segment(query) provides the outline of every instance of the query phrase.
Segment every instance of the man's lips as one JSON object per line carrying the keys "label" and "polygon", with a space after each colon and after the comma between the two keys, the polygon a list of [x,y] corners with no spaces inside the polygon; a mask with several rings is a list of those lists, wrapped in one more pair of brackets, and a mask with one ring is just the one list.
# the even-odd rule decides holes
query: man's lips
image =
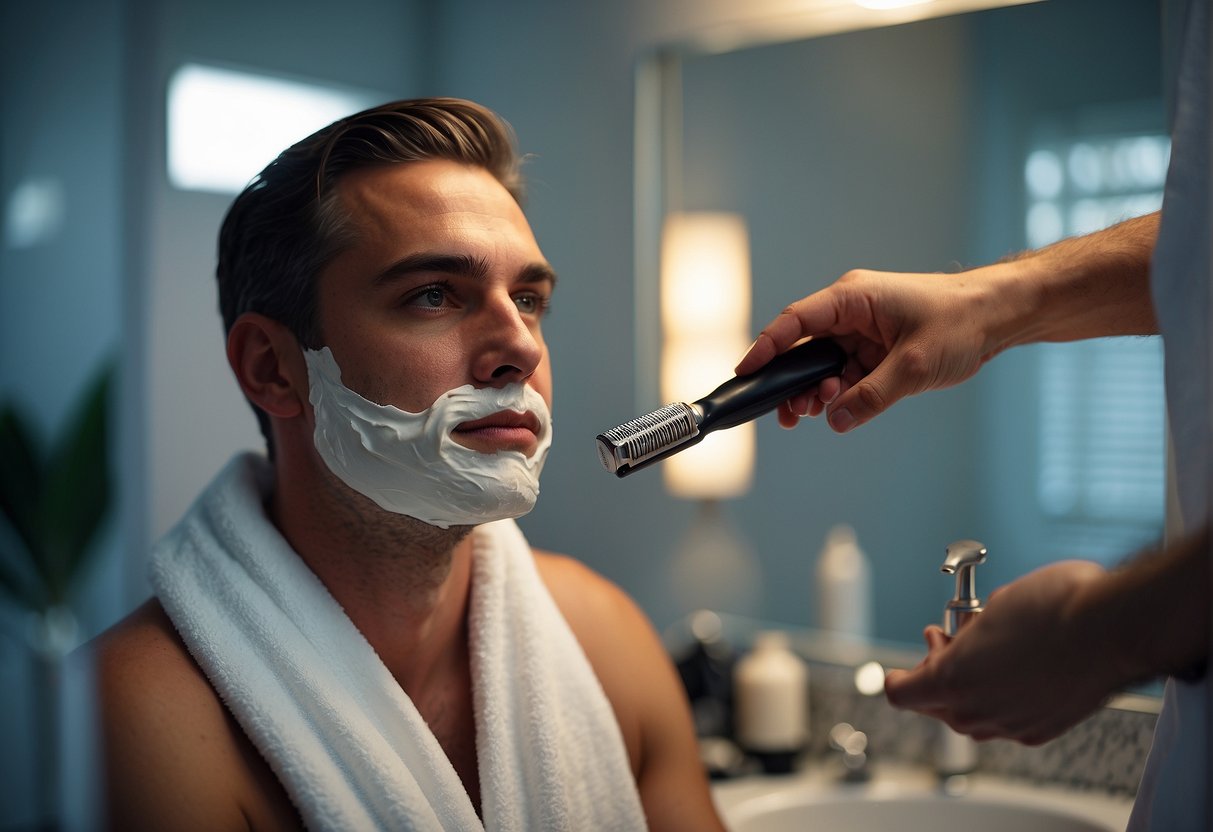
{"label": "man's lips", "polygon": [[459,424],[451,433],[457,442],[475,450],[493,454],[500,450],[518,450],[529,456],[536,449],[541,428],[538,417],[530,412],[522,413],[503,411],[483,418]]}

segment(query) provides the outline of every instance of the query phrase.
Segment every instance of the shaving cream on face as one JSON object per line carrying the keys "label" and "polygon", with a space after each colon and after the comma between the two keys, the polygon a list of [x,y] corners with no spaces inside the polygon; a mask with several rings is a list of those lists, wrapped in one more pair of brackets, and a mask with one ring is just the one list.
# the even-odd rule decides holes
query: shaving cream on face
{"label": "shaving cream on face", "polygon": [[[315,420],[314,442],[321,457],[339,479],[386,510],[411,517],[444,529],[454,525],[473,525],[524,515],[533,508],[539,494],[538,479],[551,442],[551,415],[542,397],[527,384],[513,383],[501,388],[476,388],[468,384],[441,394],[431,407],[416,414],[370,401],[342,385],[340,370],[328,346],[318,351],[304,350],[310,384],[309,397]],[[502,450],[488,455],[459,444],[450,436],[457,425],[505,411],[534,413],[541,423],[537,449],[530,457],[517,450]]]}

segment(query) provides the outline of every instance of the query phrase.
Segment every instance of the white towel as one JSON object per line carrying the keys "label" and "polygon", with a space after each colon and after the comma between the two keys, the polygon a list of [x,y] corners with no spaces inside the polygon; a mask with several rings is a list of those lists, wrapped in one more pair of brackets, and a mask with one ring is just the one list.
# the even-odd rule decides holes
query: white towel
{"label": "white towel", "polygon": [[529,545],[513,520],[487,524],[474,531],[470,643],[483,824],[453,766],[409,698],[334,599],[268,520],[263,508],[272,472],[263,458],[249,453],[233,459],[152,553],[151,580],[160,601],[208,679],[284,785],[308,828],[314,830],[637,830],[646,826],[617,721],[591,666],[538,575]]}

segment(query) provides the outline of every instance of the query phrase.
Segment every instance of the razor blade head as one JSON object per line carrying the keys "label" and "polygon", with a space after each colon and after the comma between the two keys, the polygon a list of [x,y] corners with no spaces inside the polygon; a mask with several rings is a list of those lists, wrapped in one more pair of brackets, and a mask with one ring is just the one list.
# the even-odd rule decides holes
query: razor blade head
{"label": "razor blade head", "polygon": [[667,405],[651,413],[599,434],[595,439],[600,459],[605,469],[621,477],[667,454],[677,447],[696,437],[699,433],[697,413],[691,405],[679,402]]}

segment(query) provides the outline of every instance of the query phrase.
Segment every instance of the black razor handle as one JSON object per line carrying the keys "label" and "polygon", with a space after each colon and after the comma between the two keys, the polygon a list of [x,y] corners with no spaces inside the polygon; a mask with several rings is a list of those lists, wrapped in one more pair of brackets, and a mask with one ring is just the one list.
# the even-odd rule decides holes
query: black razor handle
{"label": "black razor handle", "polygon": [[753,373],[733,378],[692,404],[676,402],[597,435],[596,442],[599,458],[606,470],[621,478],[699,443],[711,431],[733,427],[757,418],[775,408],[778,404],[832,376],[840,375],[847,361],[844,351],[831,339],[817,339],[805,342],[779,355]]}
{"label": "black razor handle", "polygon": [[830,377],[841,375],[846,361],[846,354],[838,344],[826,337],[805,342],[779,355],[751,374],[734,377],[695,403],[704,413],[698,427],[702,433],[734,427],[762,416],[796,394]]}

